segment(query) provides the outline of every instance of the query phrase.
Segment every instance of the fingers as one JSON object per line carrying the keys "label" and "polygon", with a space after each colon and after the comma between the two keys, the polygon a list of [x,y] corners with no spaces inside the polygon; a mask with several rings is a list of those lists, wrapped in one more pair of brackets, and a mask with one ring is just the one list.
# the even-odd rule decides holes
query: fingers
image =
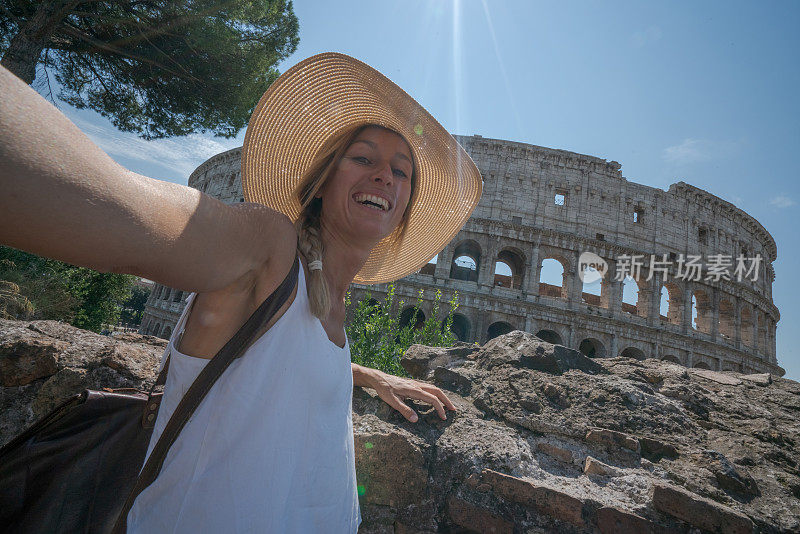
{"label": "fingers", "polygon": [[409,395],[413,398],[424,401],[432,405],[436,410],[438,414],[441,419],[446,419],[446,416],[444,406],[441,400],[436,396],[420,388],[419,390],[415,391]]}
{"label": "fingers", "polygon": [[456,411],[457,409],[445,394],[442,390],[435,386],[427,385],[423,388],[427,391],[437,396],[443,403],[446,408],[452,411]]}
{"label": "fingers", "polygon": [[397,396],[392,395],[387,399],[383,399],[389,404],[398,411],[408,420],[411,422],[415,422],[419,419],[415,411],[403,402]]}

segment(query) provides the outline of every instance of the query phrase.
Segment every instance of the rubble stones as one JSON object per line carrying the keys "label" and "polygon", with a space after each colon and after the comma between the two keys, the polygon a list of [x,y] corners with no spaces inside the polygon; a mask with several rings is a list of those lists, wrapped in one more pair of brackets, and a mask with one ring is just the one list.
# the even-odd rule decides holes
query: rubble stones
{"label": "rubble stones", "polygon": [[[368,388],[353,389],[353,422],[357,475],[361,489],[362,533],[503,532],[549,533],[642,532],[662,533],[739,532],[800,532],[800,384],[777,376],[764,385],[733,372],[721,372],[719,381],[662,361],[607,358],[586,361],[529,335],[513,331],[490,345],[462,352],[415,347],[413,359],[430,362],[421,373],[443,390],[456,407],[443,422],[427,403],[405,400],[421,415],[418,423],[410,423]],[[75,394],[85,387],[150,387],[164,344],[146,335],[120,340],[83,331],[58,323],[0,321],[0,340],[10,339],[13,332],[29,332],[31,345],[65,343],[63,350],[53,353],[56,371],[23,385],[0,387],[0,443],[6,442],[60,397]],[[527,354],[562,354],[540,369],[524,363],[518,347]],[[32,364],[19,357],[21,368]]]}

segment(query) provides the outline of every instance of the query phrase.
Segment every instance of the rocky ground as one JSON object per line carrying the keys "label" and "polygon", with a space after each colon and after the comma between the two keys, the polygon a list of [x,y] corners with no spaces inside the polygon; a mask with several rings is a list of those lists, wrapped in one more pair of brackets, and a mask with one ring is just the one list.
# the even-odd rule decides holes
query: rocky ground
{"label": "rocky ground", "polygon": [[[750,375],[685,368],[665,362],[624,358],[590,359],[576,351],[541,341],[533,335],[517,331],[494,339],[482,347],[464,345],[446,349],[414,346],[406,353],[402,364],[414,377],[431,381],[445,390],[458,409],[443,422],[428,405],[414,404],[421,420],[411,424],[368,389],[354,388],[353,418],[364,533],[474,532],[800,532],[800,383],[768,375]],[[16,322],[0,320],[0,445],[65,398],[87,387],[150,387],[165,341],[135,334],[105,337],[51,321]]]}

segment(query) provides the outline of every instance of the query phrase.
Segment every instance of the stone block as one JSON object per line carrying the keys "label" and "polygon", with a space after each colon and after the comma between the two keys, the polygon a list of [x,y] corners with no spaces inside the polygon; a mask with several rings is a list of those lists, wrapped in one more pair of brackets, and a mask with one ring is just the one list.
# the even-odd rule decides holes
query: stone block
{"label": "stone block", "polygon": [[470,531],[483,534],[513,534],[514,530],[513,524],[487,509],[477,506],[457,497],[453,496],[448,501],[448,515],[453,523]]}
{"label": "stone block", "polygon": [[607,429],[598,428],[596,429],[590,429],[585,436],[585,440],[591,442],[599,443],[611,448],[620,447],[639,453],[641,450],[640,442],[636,437],[620,432]]}
{"label": "stone block", "polygon": [[665,532],[665,530],[649,520],[637,515],[617,509],[613,507],[602,507],[596,513],[596,524],[598,529],[601,534],[624,534],[628,533],[645,534],[653,534]]}
{"label": "stone block", "polygon": [[572,451],[557,446],[546,442],[539,442],[536,449],[550,456],[569,464],[573,463],[573,459],[574,459]]}
{"label": "stone block", "polygon": [[754,527],[753,521],[745,515],[733,509],[675,486],[660,482],[654,483],[653,507],[658,510],[706,531],[723,534],[752,534]]}
{"label": "stone block", "polygon": [[509,501],[513,501],[528,507],[539,513],[560,521],[566,522],[578,527],[585,527],[585,522],[582,516],[583,502],[579,499],[550,487],[540,485],[489,469],[483,469],[482,474],[483,481],[491,485],[495,494]]}
{"label": "stone block", "polygon": [[591,474],[596,475],[609,476],[613,477],[622,475],[624,471],[623,470],[604,463],[590,456],[587,455],[584,466],[584,474],[590,475]]}

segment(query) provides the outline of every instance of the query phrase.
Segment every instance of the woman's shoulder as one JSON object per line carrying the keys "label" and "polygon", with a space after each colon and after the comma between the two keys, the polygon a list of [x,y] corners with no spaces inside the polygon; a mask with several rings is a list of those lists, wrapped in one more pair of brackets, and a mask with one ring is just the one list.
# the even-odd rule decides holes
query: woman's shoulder
{"label": "woman's shoulder", "polygon": [[255,274],[255,282],[253,288],[253,299],[259,304],[269,296],[280,284],[286,277],[293,265],[297,254],[297,245],[298,235],[294,226],[286,216],[279,214],[279,220],[272,220],[267,231],[271,234],[264,244],[271,248],[265,252],[265,260],[260,266]]}

